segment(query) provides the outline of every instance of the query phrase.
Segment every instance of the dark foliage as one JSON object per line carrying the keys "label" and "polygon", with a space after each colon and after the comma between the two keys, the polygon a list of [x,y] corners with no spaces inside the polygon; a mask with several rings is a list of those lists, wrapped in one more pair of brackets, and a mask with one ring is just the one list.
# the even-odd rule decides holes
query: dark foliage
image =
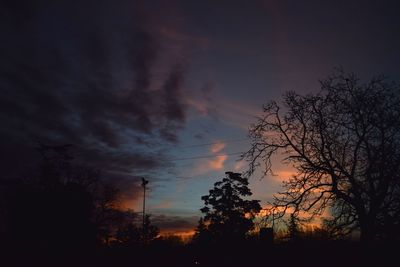
{"label": "dark foliage", "polygon": [[145,218],[144,225],[141,227],[139,227],[133,223],[130,223],[118,229],[116,236],[116,240],[117,244],[125,246],[129,246],[141,244],[147,244],[153,241],[158,237],[159,233],[159,228],[151,224],[150,215],[146,215]]}
{"label": "dark foliage", "polygon": [[214,188],[209,191],[209,195],[203,196],[202,199],[206,205],[200,210],[205,214],[204,219],[200,220],[195,239],[200,240],[216,240],[220,241],[237,240],[243,240],[247,232],[253,228],[253,217],[262,209],[258,200],[247,200],[242,198],[253,195],[248,187],[248,180],[244,178],[238,173],[226,172],[226,178],[214,184]]}
{"label": "dark foliage", "polygon": [[59,146],[40,145],[38,149],[41,155],[41,162],[37,173],[31,173],[27,178],[2,181],[1,185],[2,197],[2,213],[1,224],[4,229],[1,238],[4,244],[25,250],[31,249],[44,251],[58,251],[64,253],[79,253],[88,249],[92,249],[100,245],[108,245],[114,239],[117,229],[132,222],[136,215],[131,211],[124,211],[119,209],[117,203],[119,197],[118,191],[114,186],[102,183],[99,178],[99,171],[75,164],[69,151],[71,146],[67,145]]}

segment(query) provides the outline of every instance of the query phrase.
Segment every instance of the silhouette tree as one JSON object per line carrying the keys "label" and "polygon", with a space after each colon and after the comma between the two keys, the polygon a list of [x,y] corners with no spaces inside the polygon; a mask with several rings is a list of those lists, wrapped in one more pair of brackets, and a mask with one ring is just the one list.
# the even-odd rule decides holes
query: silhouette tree
{"label": "silhouette tree", "polygon": [[207,243],[211,241],[212,240],[210,232],[208,230],[203,218],[201,217],[199,220],[197,228],[195,229],[195,233],[193,237],[193,241],[196,243]]}
{"label": "silhouette tree", "polygon": [[214,184],[214,188],[209,191],[209,195],[202,196],[202,200],[205,202],[205,206],[200,210],[205,214],[204,218],[200,220],[196,235],[201,239],[205,237],[215,240],[239,240],[244,238],[246,233],[253,228],[253,222],[254,216],[262,209],[258,200],[246,200],[242,198],[253,195],[248,187],[248,180],[244,178],[238,173],[226,172],[226,177]]}
{"label": "silhouette tree", "polygon": [[249,135],[252,143],[249,151],[242,156],[250,161],[249,173],[253,173],[255,169],[263,163],[265,175],[272,172],[272,157],[281,152],[285,157],[284,162],[293,166],[298,172],[284,183],[285,191],[275,196],[274,207],[282,217],[289,207],[294,208],[294,216],[298,217],[300,211],[308,212],[310,220],[328,209],[333,217],[330,224],[335,229],[346,229],[346,234],[358,228],[361,233],[361,240],[369,240],[379,237],[387,237],[391,235],[390,230],[400,227],[400,91],[396,84],[390,83],[383,77],[374,78],[368,84],[361,84],[355,74],[346,74],[341,70],[329,78],[321,81],[321,90],[317,93],[306,95],[300,95],[294,92],[289,92],[284,95],[283,106],[273,101],[263,107],[264,115],[250,128]]}
{"label": "silhouette tree", "polygon": [[93,179],[97,177],[97,173],[90,170],[86,172],[84,177],[72,171],[70,163],[71,158],[66,151],[69,146],[48,146],[40,145],[39,150],[42,155],[38,174],[24,179],[15,179],[7,184],[6,205],[6,214],[7,234],[10,242],[17,246],[37,248],[56,249],[63,247],[72,250],[79,250],[95,244],[96,240],[96,228],[91,219],[95,208],[93,196],[89,189],[89,185]]}
{"label": "silhouette tree", "polygon": [[291,241],[295,242],[299,240],[300,238],[300,231],[297,219],[292,213],[290,216],[290,218],[288,224],[288,233],[290,240]]}
{"label": "silhouette tree", "polygon": [[93,220],[97,227],[97,233],[99,242],[106,245],[110,245],[115,238],[118,229],[119,229],[135,220],[137,217],[137,213],[130,209],[124,210],[120,208],[120,193],[119,189],[115,187],[115,185],[107,183],[99,183],[95,192],[93,192],[95,203],[95,209],[94,213]]}
{"label": "silhouette tree", "polygon": [[145,215],[145,222],[142,228],[139,228],[140,232],[140,238],[143,242],[147,243],[152,241],[156,238],[157,238],[160,232],[157,226],[156,226],[152,224],[150,219],[150,215]]}
{"label": "silhouette tree", "polygon": [[42,157],[39,166],[39,172],[24,179],[14,179],[3,185],[5,194],[3,206],[5,218],[0,218],[4,223],[6,233],[4,239],[8,239],[10,244],[20,247],[40,249],[40,248],[64,251],[58,248],[65,248],[65,251],[82,251],[88,248],[94,248],[97,243],[108,244],[110,240],[113,240],[117,229],[128,221],[132,221],[136,215],[132,212],[120,210],[117,203],[119,196],[118,191],[113,185],[102,183],[99,177],[99,172],[91,168],[74,164],[73,159],[68,150],[71,146],[56,146],[40,145],[38,149]]}
{"label": "silhouette tree", "polygon": [[117,241],[119,244],[128,245],[147,244],[157,238],[159,234],[159,228],[152,224],[150,219],[150,215],[146,215],[145,218],[143,227],[138,227],[132,222],[129,223],[118,229],[116,236]]}
{"label": "silhouette tree", "polygon": [[133,223],[132,222],[128,224],[121,227],[117,230],[116,237],[116,242],[125,246],[129,246],[138,244],[140,240],[140,235],[138,227]]}

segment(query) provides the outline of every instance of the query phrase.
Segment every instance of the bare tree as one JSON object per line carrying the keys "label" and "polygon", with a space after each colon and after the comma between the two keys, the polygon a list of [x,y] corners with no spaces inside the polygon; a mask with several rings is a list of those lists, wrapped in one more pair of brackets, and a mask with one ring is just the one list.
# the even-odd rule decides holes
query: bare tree
{"label": "bare tree", "polygon": [[399,228],[400,223],[400,90],[396,84],[388,82],[385,77],[378,77],[363,85],[354,74],[346,74],[340,70],[335,75],[320,82],[322,88],[317,94],[301,95],[294,92],[285,93],[282,105],[273,101],[263,107],[264,114],[250,129],[251,149],[242,156],[250,162],[249,175],[262,165],[264,176],[272,171],[272,157],[277,154],[285,155],[284,162],[293,166],[297,170],[296,174],[283,184],[284,191],[274,197],[274,209],[282,217],[289,208],[299,218],[300,212],[309,214],[311,219],[328,209],[333,218],[328,224],[334,228],[348,233],[356,229],[360,231],[362,240],[370,240],[380,237],[387,237],[394,234],[393,230]]}

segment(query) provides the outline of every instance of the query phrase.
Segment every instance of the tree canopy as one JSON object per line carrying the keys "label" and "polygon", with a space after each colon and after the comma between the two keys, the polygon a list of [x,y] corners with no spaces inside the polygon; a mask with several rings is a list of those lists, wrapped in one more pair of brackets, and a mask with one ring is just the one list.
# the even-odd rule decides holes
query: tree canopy
{"label": "tree canopy", "polygon": [[226,172],[226,177],[214,184],[214,188],[209,190],[209,194],[202,197],[205,205],[200,211],[206,215],[200,220],[197,232],[197,237],[201,239],[205,237],[215,240],[235,240],[244,238],[246,233],[253,228],[253,217],[262,209],[258,200],[248,200],[243,198],[253,195],[248,187],[248,182],[247,178],[242,177],[240,173]]}
{"label": "tree canopy", "polygon": [[388,81],[385,77],[378,77],[365,84],[361,83],[355,74],[347,74],[339,70],[336,74],[320,82],[321,90],[317,93],[302,95],[292,92],[285,93],[282,104],[272,101],[263,107],[264,115],[250,128],[251,148],[243,155],[250,163],[249,173],[253,173],[262,164],[264,175],[272,171],[272,157],[277,154],[285,155],[284,162],[293,166],[296,170],[296,174],[283,184],[284,191],[276,195],[273,204],[280,217],[289,210],[296,216],[305,218],[303,214],[309,214],[311,219],[328,210],[332,218],[327,222],[331,229],[347,233],[356,229],[360,231],[362,240],[393,236],[400,225],[400,91],[397,85]]}

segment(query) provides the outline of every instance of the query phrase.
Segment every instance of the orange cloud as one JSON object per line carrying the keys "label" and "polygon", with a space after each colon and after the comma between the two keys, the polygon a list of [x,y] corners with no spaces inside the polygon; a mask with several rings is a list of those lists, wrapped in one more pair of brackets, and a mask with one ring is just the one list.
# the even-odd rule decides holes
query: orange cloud
{"label": "orange cloud", "polygon": [[224,169],[224,163],[228,157],[227,155],[218,155],[220,156],[216,156],[212,161],[211,159],[208,163],[209,168],[213,169],[214,170],[219,170]]}
{"label": "orange cloud", "polygon": [[276,175],[272,176],[278,180],[286,180],[297,174],[298,173],[294,170],[277,170],[279,171],[274,171],[274,174]]}
{"label": "orange cloud", "polygon": [[214,170],[221,170],[225,168],[225,163],[229,156],[225,155],[216,155],[215,157],[209,160],[203,160],[198,163],[190,170],[190,175],[189,173],[186,175],[195,176],[196,176],[207,173]]}
{"label": "orange cloud", "polygon": [[222,152],[226,146],[226,143],[220,141],[216,141],[216,142],[209,146],[209,152],[214,155],[211,155],[211,159],[204,159],[198,162],[190,172],[190,176],[194,176],[202,174],[207,173],[214,170],[221,170],[225,168],[225,163],[228,158],[228,154],[227,156],[224,152]]}

